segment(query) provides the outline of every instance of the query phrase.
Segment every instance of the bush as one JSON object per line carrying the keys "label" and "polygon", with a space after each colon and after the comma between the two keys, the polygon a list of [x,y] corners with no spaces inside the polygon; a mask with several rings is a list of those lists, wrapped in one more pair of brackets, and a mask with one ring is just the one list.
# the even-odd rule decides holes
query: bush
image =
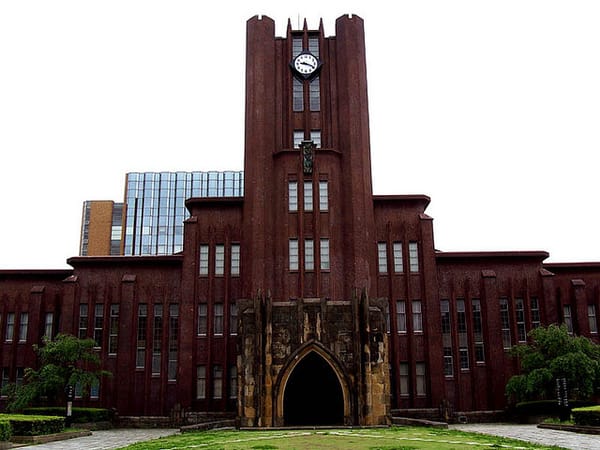
{"label": "bush", "polygon": [[[96,408],[74,407],[72,410],[72,423],[84,423],[110,421],[114,420],[114,411],[110,409]],[[27,408],[23,410],[23,414],[30,415],[37,415],[66,416],[66,407],[33,407],[31,408]]]}
{"label": "bush", "polygon": [[2,414],[0,417],[0,422],[9,422],[12,429],[12,435],[19,436],[32,436],[59,433],[65,430],[64,417],[46,416],[20,415],[16,414]]}
{"label": "bush", "polygon": [[597,406],[592,406],[580,408],[576,408],[572,410],[574,421],[577,425],[590,426],[600,426],[600,405],[595,405]]}
{"label": "bush", "polygon": [[9,441],[12,435],[12,428],[9,421],[5,420],[1,420],[3,421],[0,421],[0,441]]}
{"label": "bush", "polygon": [[[559,416],[561,413],[561,407],[558,405],[556,400],[541,400],[539,401],[531,401],[518,403],[515,407],[514,412],[520,416]],[[593,402],[585,401],[569,400],[569,408],[578,408],[593,405]]]}

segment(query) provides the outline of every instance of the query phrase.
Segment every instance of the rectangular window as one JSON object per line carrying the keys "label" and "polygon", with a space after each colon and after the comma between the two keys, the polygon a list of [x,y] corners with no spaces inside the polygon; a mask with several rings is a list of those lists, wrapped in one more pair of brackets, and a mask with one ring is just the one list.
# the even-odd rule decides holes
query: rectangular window
{"label": "rectangular window", "polygon": [[53,338],[54,334],[54,313],[52,312],[47,312],[45,315],[44,333],[44,337],[49,340]]}
{"label": "rectangular window", "polygon": [[393,252],[394,268],[394,272],[397,273],[402,273],[404,270],[403,266],[402,247],[402,243],[400,242],[393,242]]}
{"label": "rectangular window", "polygon": [[153,334],[152,357],[152,375],[158,375],[161,371],[161,351],[162,347],[163,325],[163,306],[160,304],[155,304],[153,312]]}
{"label": "rectangular window", "polygon": [[404,300],[400,300],[396,302],[396,317],[397,333],[406,333],[406,305]]}
{"label": "rectangular window", "polygon": [[535,328],[540,327],[541,324],[538,297],[531,297],[530,300],[531,319],[532,323],[532,327]]}
{"label": "rectangular window", "polygon": [[95,380],[90,386],[90,398],[93,399],[97,399],[99,398],[100,384],[98,380]]}
{"label": "rectangular window", "polygon": [[213,308],[214,318],[214,322],[213,327],[214,331],[214,335],[221,336],[223,335],[224,316],[223,315],[224,312],[222,303],[215,303]]}
{"label": "rectangular window", "polygon": [[238,308],[236,302],[231,302],[230,306],[229,331],[230,335],[237,335],[238,321]]}
{"label": "rectangular window", "polygon": [[198,365],[197,368],[196,394],[196,399],[206,399],[206,365]]}
{"label": "rectangular window", "polygon": [[443,334],[451,334],[451,320],[449,306],[449,300],[440,300],[441,320],[441,326]]}
{"label": "rectangular window", "polygon": [[299,268],[298,242],[297,239],[289,239],[289,271],[297,271]]}
{"label": "rectangular window", "polygon": [[26,342],[27,340],[28,328],[28,313],[25,312],[20,314],[19,335],[19,342]]}
{"label": "rectangular window", "polygon": [[417,242],[409,242],[409,268],[410,272],[419,272],[419,263],[418,250],[418,246]]}
{"label": "rectangular window", "polygon": [[311,140],[314,144],[316,148],[321,148],[321,131],[319,130],[311,130],[310,133],[310,138]]}
{"label": "rectangular window", "polygon": [[475,361],[478,363],[483,363],[485,359],[483,336],[483,332],[480,299],[472,299],[473,330],[474,345],[475,355]]}
{"label": "rectangular window", "polygon": [[207,318],[208,316],[207,307],[207,303],[200,303],[198,306],[198,336],[206,336],[208,329],[208,322]]}
{"label": "rectangular window", "polygon": [[230,366],[229,375],[229,397],[230,399],[234,399],[238,396],[237,392],[238,388],[237,381],[237,368],[235,365],[231,365],[233,366]]}
{"label": "rectangular window", "polygon": [[175,381],[177,377],[178,347],[179,317],[179,309],[177,304],[170,304],[169,309],[169,345],[168,368],[168,381]]}
{"label": "rectangular window", "polygon": [[303,38],[300,36],[294,36],[292,40],[292,57],[296,57],[297,56],[302,52],[303,48]]}
{"label": "rectangular window", "polygon": [[240,244],[232,244],[231,247],[231,276],[239,276],[240,272]]}
{"label": "rectangular window", "polygon": [[145,367],[145,353],[146,349],[147,327],[147,304],[138,304],[138,324],[137,331],[136,354],[136,368],[141,369]]}
{"label": "rectangular window", "polygon": [[213,387],[212,391],[214,399],[221,399],[223,395],[223,368],[219,365],[215,365],[213,368]]}
{"label": "rectangular window", "polygon": [[309,103],[311,111],[320,111],[320,79],[321,78],[317,77],[310,81],[309,88]]}
{"label": "rectangular window", "polygon": [[204,244],[200,245],[199,268],[199,274],[204,276],[208,275],[209,271],[209,246]]}
{"label": "rectangular window", "polygon": [[453,348],[444,346],[443,348],[444,368],[444,375],[447,376],[453,376],[453,358],[452,349]]}
{"label": "rectangular window", "polygon": [[387,274],[387,249],[386,242],[379,242],[377,243],[378,253],[378,269],[380,274]]}
{"label": "rectangular window", "polygon": [[422,304],[420,300],[414,300],[412,303],[412,311],[413,327],[413,331],[417,333],[423,332],[422,311]]}
{"label": "rectangular window", "polygon": [[296,181],[288,181],[288,208],[290,212],[296,212],[298,209],[298,187]]}
{"label": "rectangular window", "polygon": [[8,313],[7,315],[7,319],[5,335],[5,341],[8,342],[12,342],[13,340],[14,334],[14,330],[15,314],[13,313]]}
{"label": "rectangular window", "polygon": [[444,371],[444,376],[453,376],[453,358],[451,336],[451,320],[449,304],[449,300],[445,299],[440,301],[441,320],[442,336],[443,345]]}
{"label": "rectangular window", "polygon": [[224,245],[222,244],[217,244],[215,247],[215,275],[220,276],[224,275],[224,268],[225,258]]}
{"label": "rectangular window", "polygon": [[299,148],[303,140],[304,142],[304,131],[302,130],[294,130],[293,140],[293,144],[294,148]]}
{"label": "rectangular window", "polygon": [[515,310],[516,318],[517,332],[518,342],[523,343],[521,342],[526,342],[526,336],[527,338],[525,319],[524,303],[522,298],[515,298]]}
{"label": "rectangular window", "polygon": [[100,348],[102,345],[103,337],[103,333],[104,325],[103,327],[104,317],[104,305],[101,303],[96,303],[94,309],[94,338],[95,344],[94,344],[96,348]]}
{"label": "rectangular window", "polygon": [[469,361],[468,348],[466,347],[459,347],[459,360],[460,368],[461,370],[465,370],[469,369]]}
{"label": "rectangular window", "polygon": [[305,181],[304,184],[304,211],[312,211],[313,209],[313,195],[312,182],[310,181]]}
{"label": "rectangular window", "polygon": [[305,270],[310,271],[314,270],[314,243],[312,239],[306,239],[304,249],[304,262]]}
{"label": "rectangular window", "polygon": [[461,370],[469,369],[469,365],[467,330],[467,324],[465,304],[465,299],[456,299],[457,321],[457,328],[459,343],[459,366]]}
{"label": "rectangular window", "polygon": [[109,344],[108,353],[114,355],[117,353],[118,341],[119,317],[119,304],[110,304],[110,315],[109,338]]}
{"label": "rectangular window", "polygon": [[509,311],[508,298],[500,298],[500,312],[502,332],[503,346],[504,349],[509,349],[511,346],[511,341],[510,322]]}
{"label": "rectangular window", "polygon": [[5,387],[9,385],[10,381],[10,374],[9,367],[3,367],[2,370],[0,393],[2,397],[6,397],[6,395],[2,393],[2,391]]}
{"label": "rectangular window", "polygon": [[328,270],[330,269],[329,246],[329,239],[324,238],[320,240],[320,266],[321,270]]}
{"label": "rectangular window", "polygon": [[399,368],[400,373],[399,379],[400,397],[408,397],[410,393],[409,388],[409,365],[405,362],[401,362]]}
{"label": "rectangular window", "polygon": [[24,368],[22,367],[17,367],[16,370],[16,376],[15,383],[17,386],[21,386],[23,384],[24,374]]}
{"label": "rectangular window", "polygon": [[466,315],[465,307],[465,303],[464,299],[457,299],[456,303],[457,313],[457,330],[459,334],[467,332]]}
{"label": "rectangular window", "polygon": [[79,311],[79,321],[78,334],[78,338],[83,339],[87,339],[88,323],[88,304],[80,304]]}
{"label": "rectangular window", "polygon": [[590,332],[590,333],[597,334],[598,332],[597,322],[596,315],[596,309],[595,305],[588,305],[587,312],[588,310],[588,321]]}
{"label": "rectangular window", "polygon": [[319,184],[319,210],[323,212],[328,210],[328,182],[326,181],[320,181]]}
{"label": "rectangular window", "polygon": [[293,78],[293,112],[300,112],[304,110],[304,91],[303,86],[304,86],[303,82],[294,77]]}
{"label": "rectangular window", "polygon": [[569,334],[573,334],[573,323],[571,313],[571,309],[570,305],[564,305],[563,308],[563,315],[564,323],[566,326]]}
{"label": "rectangular window", "polygon": [[426,396],[426,366],[424,362],[417,362],[415,366],[416,372],[416,378],[415,382],[416,388],[416,396]]}

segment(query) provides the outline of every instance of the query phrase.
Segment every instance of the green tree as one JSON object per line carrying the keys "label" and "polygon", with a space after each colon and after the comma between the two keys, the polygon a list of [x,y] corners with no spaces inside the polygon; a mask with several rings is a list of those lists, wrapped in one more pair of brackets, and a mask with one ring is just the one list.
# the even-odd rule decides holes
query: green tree
{"label": "green tree", "polygon": [[3,390],[3,394],[8,395],[9,399],[6,410],[17,411],[38,402],[45,397],[50,405],[65,404],[65,388],[70,385],[81,387],[83,395],[87,394],[92,385],[99,383],[101,376],[111,376],[110,372],[100,370],[100,358],[94,350],[95,343],[93,339],[79,339],[74,336],[65,334],[59,334],[52,340],[44,339],[44,344],[40,346],[34,345],[34,349],[38,355],[40,366],[39,371],[32,368],[25,368],[23,385],[10,384]]}
{"label": "green tree", "polygon": [[511,349],[511,354],[519,359],[521,370],[521,374],[511,377],[506,387],[506,394],[513,400],[517,402],[531,400],[553,399],[556,395],[556,378],[566,378],[569,395],[570,399],[586,400],[596,393],[600,392],[600,346],[585,337],[578,337],[570,336],[565,326],[550,325],[546,328],[542,327],[536,328],[529,333],[530,343],[516,346]]}

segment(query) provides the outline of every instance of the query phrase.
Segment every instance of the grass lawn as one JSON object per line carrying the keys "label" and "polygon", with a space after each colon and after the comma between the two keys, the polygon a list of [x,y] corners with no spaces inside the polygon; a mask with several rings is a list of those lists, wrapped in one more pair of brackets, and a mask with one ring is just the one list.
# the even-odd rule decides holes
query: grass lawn
{"label": "grass lawn", "polygon": [[298,430],[248,431],[214,431],[187,433],[136,444],[124,448],[128,450],[169,450],[188,449],[231,450],[251,449],[258,450],[309,450],[332,449],[343,450],[354,449],[377,450],[411,450],[415,449],[438,450],[451,450],[496,448],[507,449],[560,449],[560,447],[548,447],[516,440],[459,431],[417,427],[393,427],[391,428],[364,429]]}

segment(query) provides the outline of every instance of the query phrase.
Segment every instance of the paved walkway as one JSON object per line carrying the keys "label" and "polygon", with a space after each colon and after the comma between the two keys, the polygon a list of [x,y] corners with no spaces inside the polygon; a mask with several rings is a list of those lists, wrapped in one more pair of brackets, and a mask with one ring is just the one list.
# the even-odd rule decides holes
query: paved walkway
{"label": "paved walkway", "polygon": [[539,428],[535,425],[495,424],[466,424],[462,425],[450,425],[450,429],[494,435],[517,439],[549,446],[553,445],[574,450],[589,450],[600,449],[600,436],[583,434],[570,432]]}
{"label": "paved walkway", "polygon": [[21,447],[19,448],[29,448],[37,450],[94,450],[115,449],[138,442],[154,439],[164,436],[172,435],[180,431],[177,429],[114,429],[110,430],[102,430],[94,431],[91,436],[70,439],[43,444]]}

